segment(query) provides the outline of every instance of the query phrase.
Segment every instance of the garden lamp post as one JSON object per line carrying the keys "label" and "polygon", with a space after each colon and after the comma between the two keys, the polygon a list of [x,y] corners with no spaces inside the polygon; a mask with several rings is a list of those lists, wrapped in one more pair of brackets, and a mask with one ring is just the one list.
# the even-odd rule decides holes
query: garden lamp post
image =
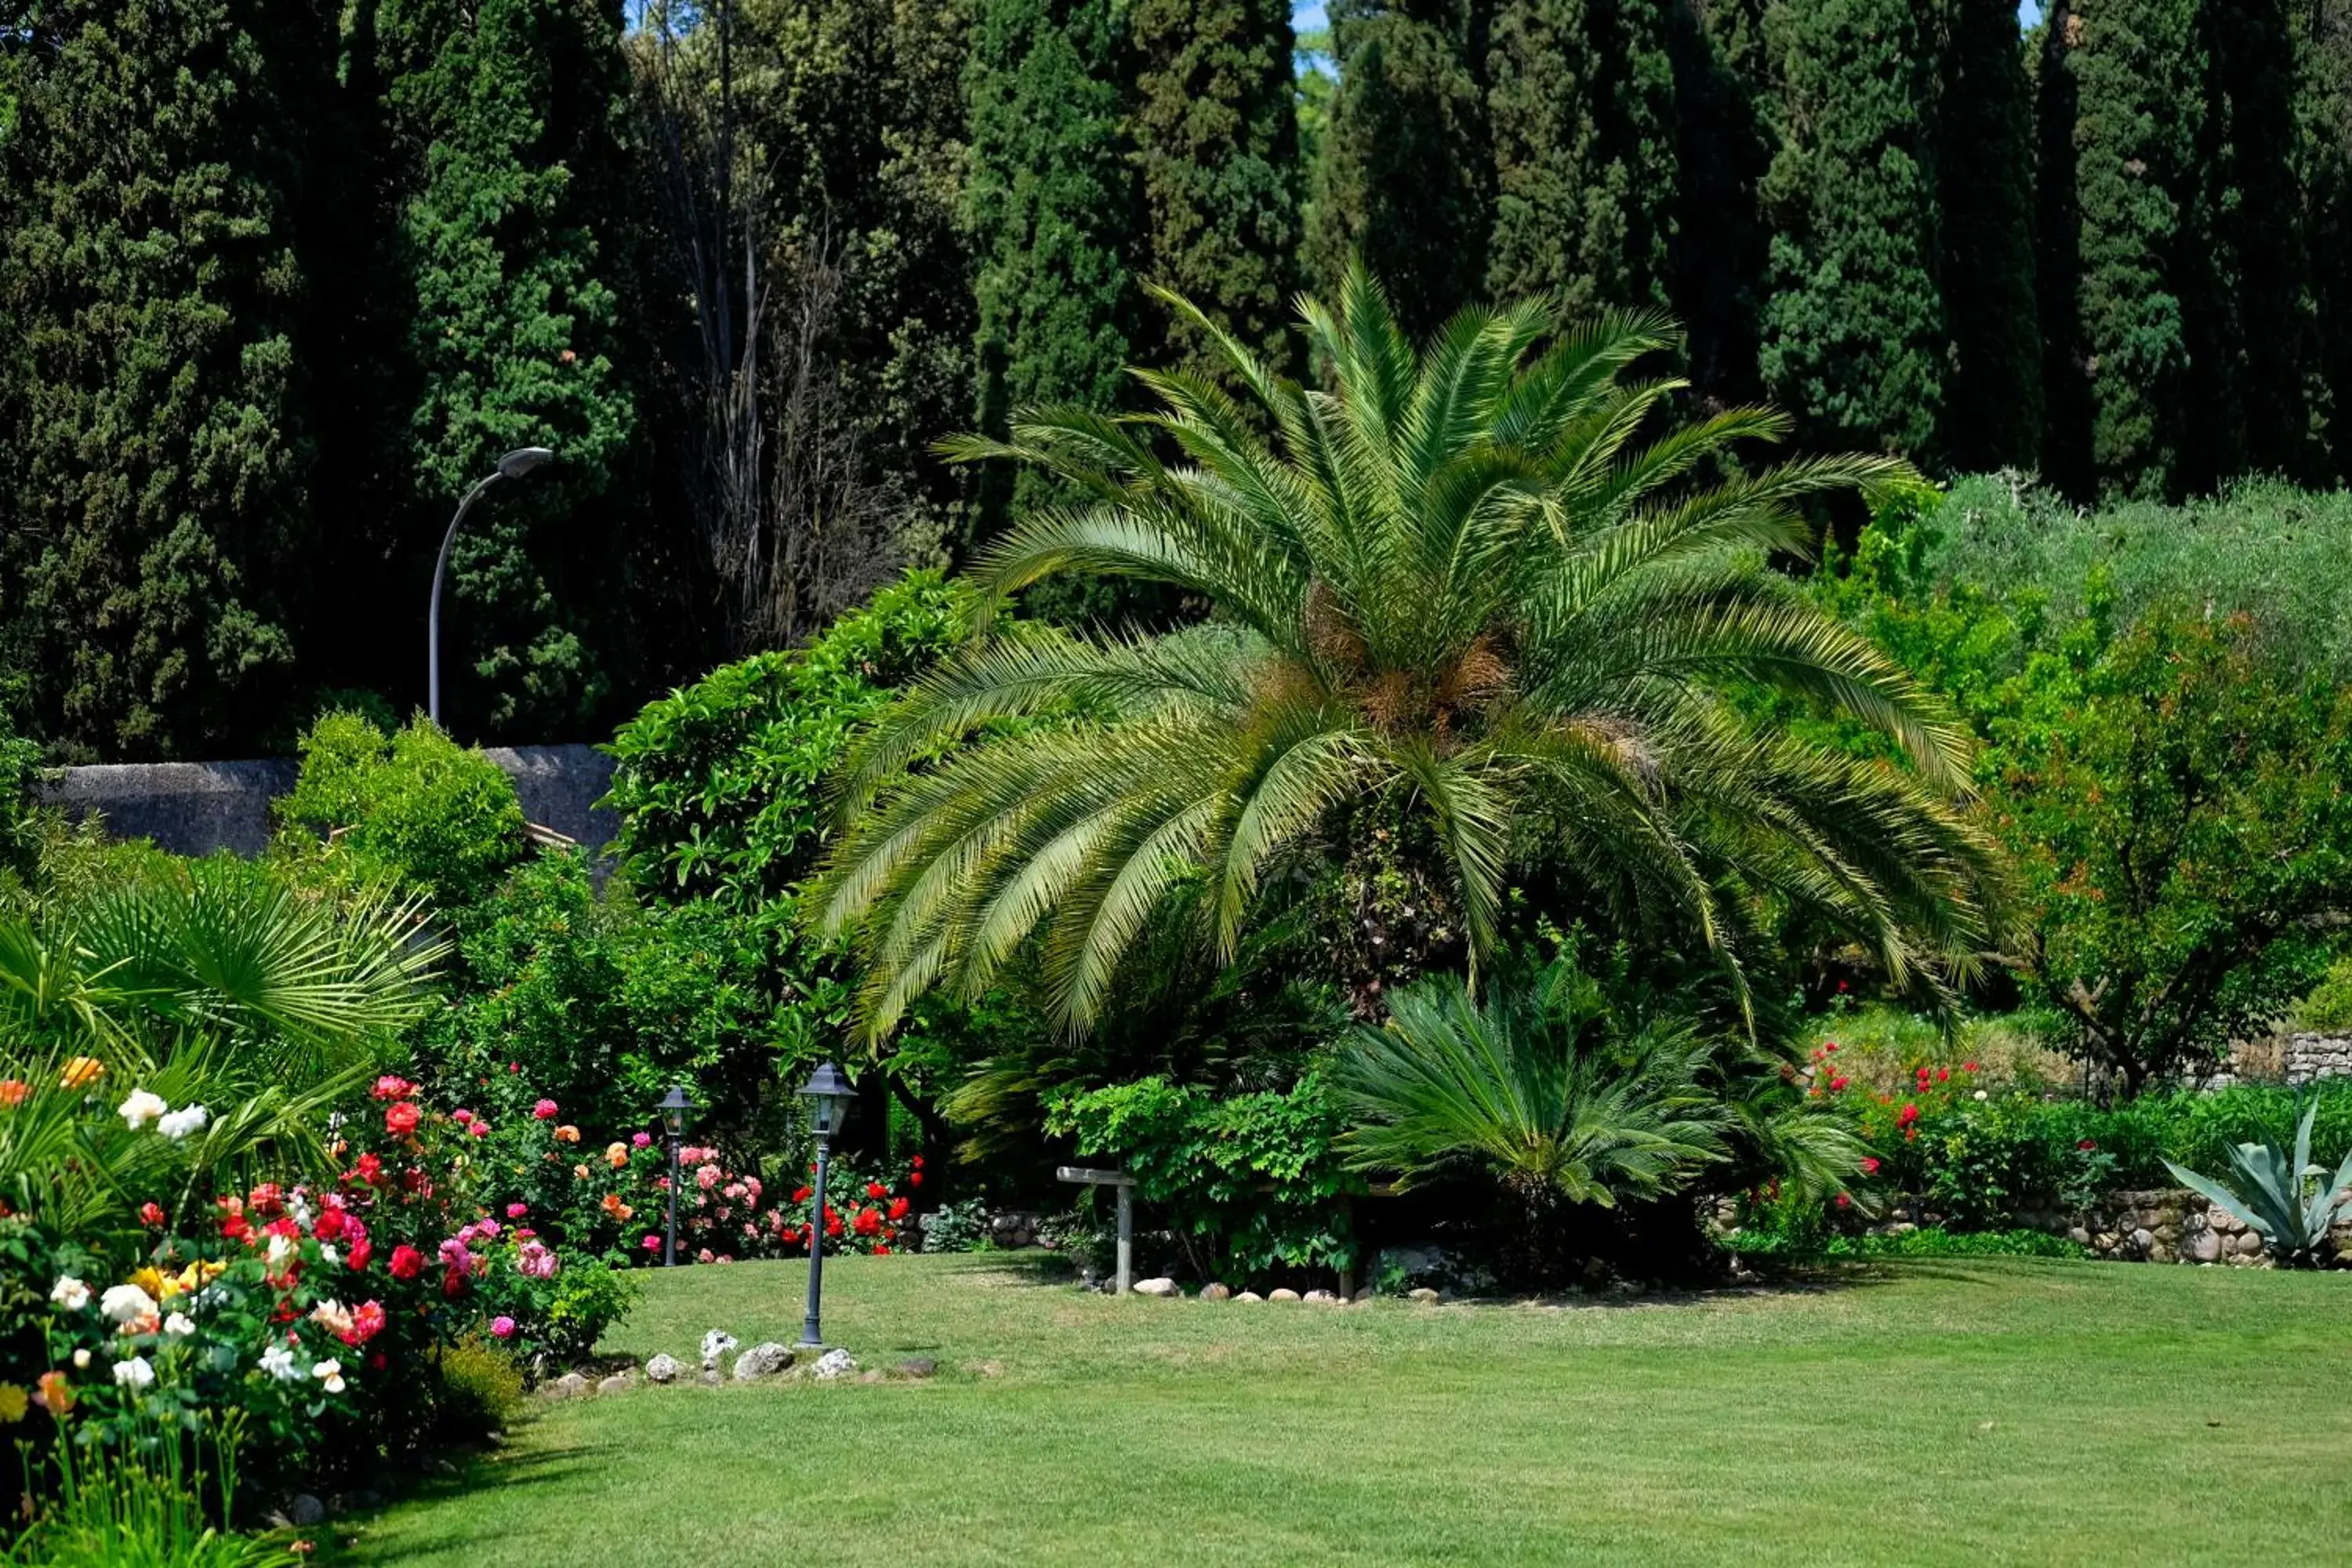
{"label": "garden lamp post", "polygon": [[828,1060],[818,1067],[797,1092],[810,1100],[812,1130],[817,1142],[809,1228],[810,1251],[805,1317],[800,1348],[822,1348],[820,1330],[822,1252],[824,1230],[825,1192],[830,1141],[845,1116],[853,1095],[853,1088],[834,1064]]}
{"label": "garden lamp post", "polygon": [[428,616],[428,716],[437,727],[441,721],[438,632],[442,582],[457,530],[470,506],[499,479],[520,479],[552,458],[554,454],[546,447],[528,447],[512,450],[499,459],[493,471],[479,480],[463,498],[442,542],[434,574]]}
{"label": "garden lamp post", "polygon": [[667,1197],[665,1267],[675,1266],[677,1202],[680,1173],[680,1143],[688,1115],[698,1108],[680,1086],[672,1086],[659,1104],[667,1132],[669,1176]]}

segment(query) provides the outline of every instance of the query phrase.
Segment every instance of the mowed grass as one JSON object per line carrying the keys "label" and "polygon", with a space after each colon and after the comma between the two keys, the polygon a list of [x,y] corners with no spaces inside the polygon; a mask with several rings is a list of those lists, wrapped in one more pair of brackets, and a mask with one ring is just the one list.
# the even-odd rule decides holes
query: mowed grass
{"label": "mowed grass", "polygon": [[[2133,1563],[2352,1561],[2352,1277],[2032,1261],[1917,1263],[1853,1271],[1805,1289],[1612,1304],[1258,1305],[1103,1298],[1056,1281],[1034,1258],[987,1256],[828,1261],[826,1336],[874,1367],[926,1355],[940,1368],[928,1382],[662,1388],[547,1408],[470,1477],[361,1522],[352,1559],[374,1563],[618,1565],[1007,1563]],[[703,1331],[721,1326],[750,1343],[798,1338],[803,1269],[782,1263],[658,1271],[608,1349],[691,1359]]]}

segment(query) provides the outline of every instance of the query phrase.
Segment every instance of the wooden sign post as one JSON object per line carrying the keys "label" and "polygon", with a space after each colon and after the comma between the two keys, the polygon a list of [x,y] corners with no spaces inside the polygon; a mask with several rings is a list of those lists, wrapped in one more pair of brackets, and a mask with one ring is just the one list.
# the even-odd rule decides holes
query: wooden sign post
{"label": "wooden sign post", "polygon": [[1116,1294],[1129,1294],[1131,1280],[1132,1191],[1133,1178],[1124,1172],[1063,1165],[1057,1169],[1057,1178],[1066,1183],[1115,1187],[1117,1194]]}

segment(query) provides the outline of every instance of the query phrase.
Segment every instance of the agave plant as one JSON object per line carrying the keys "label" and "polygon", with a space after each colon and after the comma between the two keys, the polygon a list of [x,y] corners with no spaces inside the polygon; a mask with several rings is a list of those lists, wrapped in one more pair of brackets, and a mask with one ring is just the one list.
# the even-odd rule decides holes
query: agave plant
{"label": "agave plant", "polygon": [[[1611,924],[1688,941],[1737,973],[1737,905],[1760,892],[1812,906],[1874,949],[1898,980],[1925,979],[1989,945],[1981,895],[1996,852],[1967,810],[1964,732],[1872,645],[1818,612],[1765,558],[1807,552],[1809,497],[1916,482],[1885,457],[1806,457],[1736,478],[1735,447],[1782,438],[1786,418],[1754,407],[1669,426],[1678,380],[1632,374],[1674,338],[1661,320],[1619,314],[1576,325],[1544,302],[1464,311],[1418,352],[1360,266],[1332,309],[1307,301],[1303,323],[1331,390],[1287,381],[1179,298],[1165,297],[1215,348],[1254,409],[1187,373],[1137,373],[1160,406],[1131,416],[1059,407],[1023,411],[1009,440],[950,443],[958,457],[1037,464],[1086,500],[1025,515],[975,568],[983,636],[909,693],[855,749],[839,795],[840,837],[812,905],[820,930],[853,935],[866,965],[859,1026],[878,1039],[921,990],[944,981],[972,995],[1042,929],[1042,977],[1065,1026],[1083,1030],[1103,1007],[1126,951],[1197,887],[1200,936],[1229,960],[1278,869],[1357,852],[1351,816],[1402,817],[1475,968],[1504,942],[1506,889],[1530,864],[1557,868]],[[987,618],[1016,590],[1071,570],[1158,582],[1213,606],[1208,623],[1160,636],[1075,635]],[[1898,765],[1855,760],[1748,721],[1727,695],[1741,685],[1794,693],[1886,735]]]}
{"label": "agave plant", "polygon": [[[2228,1154],[2234,1186],[2189,1170],[2168,1160],[2164,1163],[2177,1179],[2261,1234],[2273,1259],[2287,1267],[2321,1267],[2326,1260],[2328,1237],[2337,1213],[2352,1207],[2352,1152],[2331,1176],[2311,1161],[2311,1144],[2318,1104],[2315,1098],[2304,1108],[2291,1152],[2274,1141],[2237,1144]],[[2310,1178],[2324,1178],[2315,1190]]]}
{"label": "agave plant", "polygon": [[1729,1114],[1706,1081],[1717,1047],[1686,1025],[1652,1025],[1628,1036],[1618,1033],[1596,983],[1568,961],[1558,961],[1523,987],[1498,981],[1488,986],[1483,1005],[1456,976],[1435,976],[1395,991],[1385,1026],[1360,1026],[1341,1046],[1334,1081],[1360,1122],[1349,1140],[1357,1164],[1395,1173],[1402,1186],[1464,1164],[1484,1168],[1521,1195],[1608,1206],[1675,1190],[1705,1165],[1725,1159]]}

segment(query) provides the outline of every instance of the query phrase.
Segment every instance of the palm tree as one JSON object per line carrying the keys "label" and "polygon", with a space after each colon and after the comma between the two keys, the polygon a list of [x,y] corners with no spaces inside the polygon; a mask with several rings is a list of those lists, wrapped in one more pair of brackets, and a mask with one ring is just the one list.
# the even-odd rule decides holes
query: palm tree
{"label": "palm tree", "polygon": [[[1146,923],[1181,900],[1217,954],[1231,955],[1273,868],[1350,849],[1333,826],[1370,807],[1402,815],[1430,845],[1428,878],[1457,908],[1472,966],[1496,951],[1513,874],[1538,862],[1562,869],[1621,930],[1647,923],[1704,946],[1738,975],[1740,902],[1764,894],[1817,908],[1874,949],[1898,981],[1927,981],[1981,945],[1990,844],[1966,812],[1964,733],[1876,648],[1817,611],[1765,556],[1803,553],[1811,537],[1798,505],[1827,491],[1916,483],[1895,459],[1811,456],[1712,482],[1738,443],[1783,437],[1782,415],[1742,407],[1658,432],[1683,382],[1629,373],[1675,340],[1661,319],[1621,314],[1570,327],[1546,303],[1465,310],[1417,353],[1360,265],[1333,310],[1305,301],[1303,324],[1332,390],[1284,380],[1182,299],[1165,297],[1215,348],[1252,408],[1199,375],[1136,372],[1160,406],[1131,416],[1056,407],[1024,411],[1007,443],[962,438],[955,456],[1037,463],[1088,499],[1027,515],[975,564],[984,635],[911,690],[852,752],[838,801],[842,835],[815,890],[814,923],[854,937],[866,963],[860,1026],[878,1040],[919,991],[944,981],[971,994],[1042,927],[1042,969],[1062,1023],[1086,1028]],[[1024,586],[1073,570],[1154,581],[1210,602],[1207,624],[1162,635],[1076,635],[988,618]],[[1794,694],[1885,735],[1900,765],[1833,752],[1748,721],[1726,695],[1743,682]]]}

